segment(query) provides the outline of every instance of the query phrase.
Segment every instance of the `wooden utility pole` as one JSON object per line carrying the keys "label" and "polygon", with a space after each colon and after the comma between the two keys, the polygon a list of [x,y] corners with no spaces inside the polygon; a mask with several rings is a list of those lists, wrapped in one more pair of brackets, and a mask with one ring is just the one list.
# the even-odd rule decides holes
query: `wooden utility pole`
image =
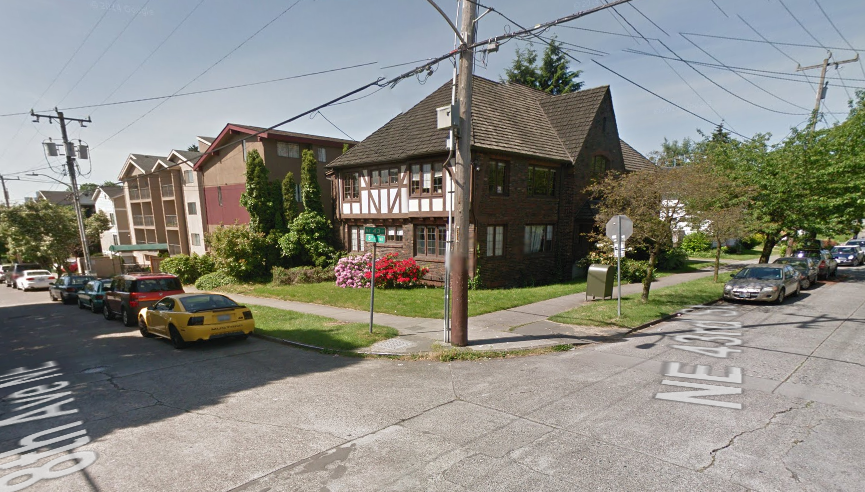
{"label": "wooden utility pole", "polygon": [[5,205],[8,209],[10,207],[10,203],[8,191],[6,187],[5,180],[20,180],[20,178],[6,178],[2,175],[0,175],[0,183],[2,183],[3,196],[5,200]]}
{"label": "wooden utility pole", "polygon": [[463,0],[460,31],[465,44],[460,45],[459,74],[457,97],[459,108],[459,126],[454,177],[455,205],[455,222],[450,280],[452,305],[451,343],[456,346],[466,346],[468,342],[468,270],[471,182],[471,119],[472,85],[474,52],[468,47],[474,43],[474,24],[477,12],[477,6],[474,2]]}
{"label": "wooden utility pole", "polygon": [[[806,67],[798,66],[796,71],[803,71],[817,68],[821,68],[821,73],[820,80],[816,95],[815,105],[811,119],[811,131],[815,130],[819,114],[820,106],[823,99],[825,99],[827,88],[825,80],[826,71],[832,57],[831,50],[827,55],[822,64],[814,65]],[[837,68],[839,65],[848,63],[857,62],[859,58],[858,52],[855,58],[847,60],[831,62]]]}
{"label": "wooden utility pole", "polygon": [[63,113],[55,108],[56,116],[52,115],[41,115],[35,114],[31,109],[31,115],[35,117],[37,122],[42,117],[49,118],[49,122],[54,118],[58,119],[60,126],[64,150],[66,159],[67,171],[70,179],[73,199],[74,208],[77,219],[80,238],[85,264],[85,273],[89,274],[92,270],[88,244],[85,231],[84,220],[80,202],[80,196],[77,183],[77,172],[73,156],[75,155],[75,147],[68,139],[66,127],[66,121],[69,120],[79,122],[83,127],[85,123],[91,123],[90,119],[65,118]]}

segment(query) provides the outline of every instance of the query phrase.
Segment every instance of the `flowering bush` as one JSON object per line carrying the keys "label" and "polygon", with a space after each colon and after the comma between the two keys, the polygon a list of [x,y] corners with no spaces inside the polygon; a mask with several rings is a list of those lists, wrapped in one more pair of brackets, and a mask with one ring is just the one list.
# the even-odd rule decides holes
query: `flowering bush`
{"label": "flowering bush", "polygon": [[[333,270],[336,277],[336,285],[343,288],[363,288],[369,286],[368,274],[369,266],[371,259],[371,254],[366,254],[362,255],[354,255],[341,258]],[[367,276],[364,275],[365,271]]]}
{"label": "flowering bush", "polygon": [[[375,287],[388,288],[393,288],[398,287],[405,288],[418,285],[425,274],[429,272],[428,268],[418,266],[413,258],[398,260],[398,253],[388,253],[376,261],[375,269],[376,271]],[[364,271],[364,277],[369,282],[370,275],[370,271]]]}

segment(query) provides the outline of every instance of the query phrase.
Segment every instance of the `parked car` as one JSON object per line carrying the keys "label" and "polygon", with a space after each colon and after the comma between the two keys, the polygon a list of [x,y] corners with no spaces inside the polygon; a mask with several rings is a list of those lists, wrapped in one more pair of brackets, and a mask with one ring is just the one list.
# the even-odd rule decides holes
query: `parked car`
{"label": "parked car", "polygon": [[25,270],[36,270],[43,269],[43,267],[37,263],[13,263],[8,271],[4,270],[4,280],[7,287],[12,287],[17,288],[15,280],[22,275]]}
{"label": "parked car", "polygon": [[828,251],[819,249],[800,249],[794,251],[793,256],[796,257],[809,257],[815,259],[818,263],[818,278],[825,279],[836,276],[838,264],[834,258]]}
{"label": "parked car", "polygon": [[0,279],[5,279],[5,272],[11,269],[12,265],[11,263],[7,264],[0,264]]}
{"label": "parked car", "polygon": [[39,269],[37,270],[26,270],[22,272],[22,275],[16,278],[16,288],[25,291],[39,289],[48,289],[56,277],[56,276],[47,270]]}
{"label": "parked car", "polygon": [[151,307],[142,309],[138,314],[138,323],[141,334],[145,337],[159,336],[169,339],[174,347],[178,349],[184,348],[191,342],[227,337],[246,338],[255,328],[252,311],[221,294],[197,293],[166,296]]}
{"label": "parked car", "polygon": [[96,279],[96,277],[90,276],[84,276],[64,274],[49,287],[49,295],[52,301],[60,300],[65,304],[77,300],[79,290],[83,289],[86,284],[91,281]]}
{"label": "parked car", "polygon": [[112,279],[100,279],[88,282],[83,289],[78,292],[78,308],[83,309],[90,308],[91,312],[96,313],[101,313],[105,294],[105,290],[111,287]]}
{"label": "parked car", "polygon": [[732,279],[725,284],[723,296],[727,299],[737,299],[783,303],[787,295],[798,296],[801,290],[801,275],[792,266],[784,264],[760,264],[747,267],[735,274]]}
{"label": "parked car", "polygon": [[776,259],[773,263],[776,264],[787,264],[791,266],[799,272],[801,276],[801,289],[807,289],[812,285],[816,283],[819,272],[817,262],[812,258],[806,257],[802,258],[794,257],[784,257]]}
{"label": "parked car", "polygon": [[[851,239],[846,242],[844,246],[851,246],[857,248],[862,254],[865,258],[865,239]],[[862,261],[865,263],[865,260]]]}
{"label": "parked car", "polygon": [[143,308],[149,307],[164,297],[184,293],[181,283],[175,275],[158,273],[154,274],[129,274],[115,276],[109,288],[105,291],[103,303],[103,314],[106,319],[110,320],[119,314],[126,326],[135,326],[137,322],[137,313]]}
{"label": "parked car", "polygon": [[857,266],[861,264],[865,261],[865,256],[860,249],[852,245],[845,245],[843,246],[836,246],[832,248],[831,253],[832,255],[840,265],[844,265]]}

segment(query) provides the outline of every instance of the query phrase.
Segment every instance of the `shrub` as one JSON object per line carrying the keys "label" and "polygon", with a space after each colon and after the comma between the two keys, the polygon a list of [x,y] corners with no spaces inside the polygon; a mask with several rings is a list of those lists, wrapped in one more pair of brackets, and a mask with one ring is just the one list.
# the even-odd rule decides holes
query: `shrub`
{"label": "shrub", "polygon": [[197,289],[207,291],[216,289],[220,287],[236,283],[238,283],[238,279],[222,271],[216,271],[202,276],[195,282],[195,286]]}
{"label": "shrub", "polygon": [[160,268],[163,272],[175,274],[183,284],[192,284],[200,277],[216,270],[213,259],[209,256],[200,256],[194,253],[192,256],[184,255],[177,255],[167,258],[160,263]]}
{"label": "shrub", "polygon": [[741,244],[743,248],[748,249],[752,249],[759,244],[763,243],[764,237],[760,234],[752,234],[741,238]]}
{"label": "shrub", "polygon": [[685,267],[687,265],[688,253],[681,248],[671,248],[671,249],[664,251],[658,261],[657,266],[659,269],[670,270],[678,270]]}
{"label": "shrub", "polygon": [[711,242],[705,233],[697,231],[686,235],[682,240],[680,246],[686,253],[691,254],[711,250]]}
{"label": "shrub", "polygon": [[[621,261],[621,278],[623,283],[635,283],[642,282],[645,277],[649,262],[645,260],[637,260],[625,257]],[[594,250],[581,260],[579,264],[587,266],[594,264],[610,265],[615,267],[617,264],[617,260],[611,252],[606,252],[598,250]],[[657,279],[653,271],[652,281]]]}
{"label": "shrub", "polygon": [[369,264],[371,260],[371,254],[366,254],[360,255],[353,255],[340,258],[334,268],[334,272],[336,279],[336,285],[345,288],[366,288],[369,284],[369,280],[363,274],[369,270]]}
{"label": "shrub", "polygon": [[[413,258],[398,260],[398,253],[387,253],[381,258],[376,260],[375,268],[376,274],[375,283],[376,287],[385,288],[395,288],[399,287],[404,288],[412,287],[420,284],[420,281],[425,274],[429,272],[428,268],[418,266]],[[366,271],[364,275],[367,280],[370,276],[370,272]]]}
{"label": "shrub", "polygon": [[212,254],[215,268],[232,277],[243,280],[265,277],[267,275],[266,262],[270,245],[265,234],[254,232],[246,225],[236,225],[232,226],[220,226],[205,237]]}
{"label": "shrub", "polygon": [[289,227],[289,232],[279,239],[279,244],[283,255],[298,263],[305,264],[313,264],[319,267],[333,266],[336,251],[331,244],[332,228],[330,223],[323,215],[314,212],[304,211],[295,219]]}
{"label": "shrub", "polygon": [[308,267],[298,267],[287,269],[276,266],[272,268],[272,284],[279,285],[309,284],[333,281],[337,278],[332,268]]}

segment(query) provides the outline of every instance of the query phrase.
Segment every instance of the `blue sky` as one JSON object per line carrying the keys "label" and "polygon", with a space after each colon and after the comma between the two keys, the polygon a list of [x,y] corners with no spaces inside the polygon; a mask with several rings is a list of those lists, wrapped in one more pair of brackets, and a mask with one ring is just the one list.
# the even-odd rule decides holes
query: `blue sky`
{"label": "blue sky", "polygon": [[[93,118],[88,128],[70,125],[70,136],[92,146],[92,162],[82,161],[83,182],[115,180],[128,153],[160,155],[194,144],[196,135],[215,136],[227,122],[269,126],[381,77],[392,77],[416,65],[390,66],[434,57],[453,49],[453,32],[426,0],[302,0],[277,19],[295,0],[228,1],[224,0],[32,0],[5,3],[0,41],[6,48],[0,62],[0,114],[67,108],[172,94],[185,85],[184,93],[372,63],[367,66],[249,87],[174,98],[162,104],[152,101],[66,111],[68,116]],[[713,122],[721,121],[742,135],[769,131],[778,141],[794,126],[802,126],[814,101],[819,70],[808,71],[813,87],[796,72],[796,62],[806,66],[822,63],[830,46],[836,61],[856,56],[818,8],[818,4],[852,46],[865,51],[865,10],[854,0],[673,0],[634,0],[633,5],[616,8],[624,20],[605,10],[551,30],[562,41],[604,52],[593,55],[572,52],[586,87],[611,85],[620,136],[644,154],[658,148],[663,139],[699,138],[696,130],[712,131],[713,125],[690,115],[593,63],[592,58],[640,85]],[[63,180],[59,159],[44,157],[41,141],[61,137],[57,124],[33,123],[28,116],[0,116],[0,174],[25,180],[7,182],[13,202],[42,189],[63,188],[47,179],[26,177],[22,172],[32,170]],[[359,141],[450,79],[453,67],[445,60],[425,83],[414,77],[362,99],[321,111],[328,120]],[[529,26],[599,5],[601,0],[485,0],[518,24]],[[860,62],[829,69],[830,84],[825,102],[829,124],[846,117],[848,94],[865,85],[865,69]],[[476,74],[497,81],[524,41],[514,39],[476,65]],[[695,65],[710,81],[682,62],[658,58],[629,50],[716,64],[701,48],[727,65],[783,73],[739,76],[727,70]],[[280,129],[338,137],[345,136],[321,116],[300,119]],[[479,21],[479,39],[518,29],[492,11]],[[679,33],[767,40],[808,46],[771,45]],[[456,0],[437,0],[452,19],[458,7]],[[275,18],[273,22],[233,52],[245,40]],[[639,40],[633,28],[651,41]]]}

